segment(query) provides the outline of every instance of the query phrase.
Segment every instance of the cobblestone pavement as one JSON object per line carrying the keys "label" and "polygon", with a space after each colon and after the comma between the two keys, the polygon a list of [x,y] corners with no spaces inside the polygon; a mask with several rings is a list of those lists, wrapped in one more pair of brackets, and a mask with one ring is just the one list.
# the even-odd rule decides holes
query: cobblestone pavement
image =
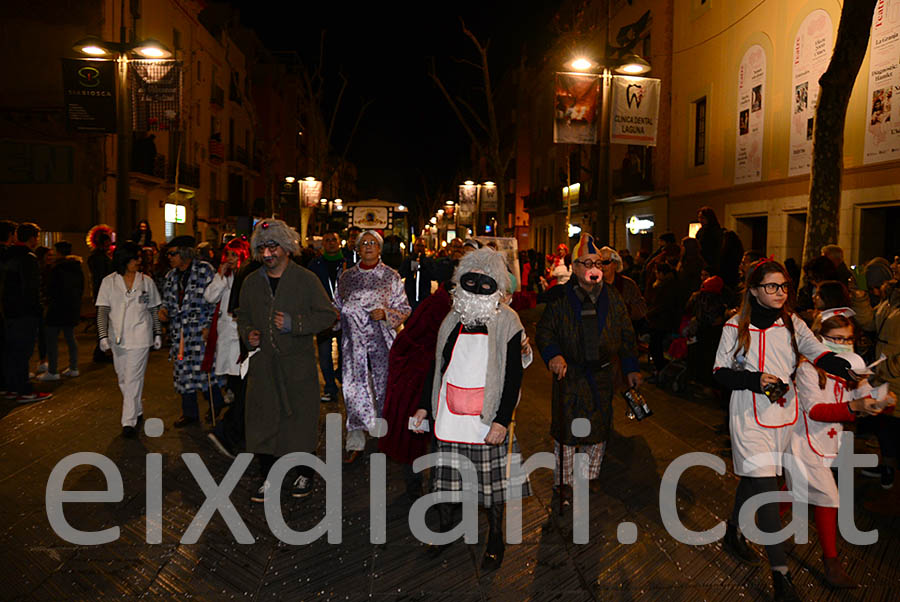
{"label": "cobblestone pavement", "polygon": [[[232,464],[209,446],[204,427],[171,428],[180,410],[165,352],[152,352],[144,394],[144,415],[165,421],[163,436],[123,440],[119,424],[120,398],[111,364],[90,364],[91,335],[80,335],[82,376],[38,388],[55,392],[53,399],[29,406],[0,401],[0,571],[6,600],[196,599],[349,600],[704,600],[767,599],[772,595],[766,568],[738,565],[717,543],[695,547],[679,543],[664,529],[659,512],[659,484],[668,464],[686,452],[701,451],[722,456],[730,468],[722,405],[715,401],[690,400],[647,385],[644,390],[655,416],[639,423],[624,418],[624,401],[616,399],[615,429],[599,481],[590,487],[590,543],[572,544],[571,519],[558,516],[551,503],[552,475],[545,469],[533,473],[534,496],[524,501],[522,543],[508,546],[501,570],[485,574],[479,569],[483,544],[457,543],[437,559],[430,558],[408,528],[409,507],[401,467],[388,462],[387,544],[370,544],[369,463],[363,460],[343,469],[342,543],[330,544],[323,538],[306,546],[290,546],[277,540],[268,528],[263,508],[248,499],[259,479],[254,466],[248,469],[230,497],[256,543],[238,544],[221,516],[216,513],[196,544],[183,544],[180,540],[206,498],[180,455],[198,453],[217,482]],[[857,474],[855,517],[860,530],[879,529],[879,542],[866,548],[841,544],[845,567],[862,587],[842,594],[822,586],[820,552],[812,526],[809,544],[792,546],[789,557],[795,583],[807,600],[896,600],[900,586],[900,551],[897,489],[887,492]],[[103,546],[78,546],[61,539],[50,526],[45,505],[46,484],[58,461],[76,452],[96,452],[112,460],[123,477],[124,499],[115,502],[65,504],[65,518],[75,527],[85,531],[119,527],[119,538]],[[737,479],[703,468],[685,471],[678,488],[678,513],[686,526],[697,531],[711,528],[729,514]],[[526,372],[516,432],[525,456],[553,448],[548,434],[550,377],[538,359]],[[148,453],[163,454],[163,536],[160,544],[146,544],[146,506],[145,459]],[[286,523],[296,530],[310,529],[324,516],[325,487],[319,479],[311,496],[298,500],[284,495],[281,506]],[[67,474],[64,488],[72,490],[105,490],[105,479],[98,469],[80,465]],[[625,521],[637,525],[637,541],[630,546],[617,543],[617,526]],[[340,403],[323,404],[322,415],[341,411]],[[875,453],[863,440],[857,440],[858,452]],[[487,532],[485,518],[481,518],[481,541]]]}

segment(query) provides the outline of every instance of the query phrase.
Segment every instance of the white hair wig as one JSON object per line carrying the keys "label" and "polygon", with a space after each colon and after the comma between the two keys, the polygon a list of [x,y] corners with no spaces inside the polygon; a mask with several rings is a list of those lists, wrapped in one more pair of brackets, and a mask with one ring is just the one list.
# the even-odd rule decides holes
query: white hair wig
{"label": "white hair wig", "polygon": [[300,251],[299,241],[299,237],[296,231],[281,220],[268,218],[259,221],[254,229],[252,236],[250,245],[253,258],[257,260],[262,260],[262,253],[259,247],[269,242],[274,241],[288,253],[292,255],[298,255]]}
{"label": "white hair wig", "polygon": [[459,286],[461,276],[470,272],[479,272],[491,277],[497,282],[498,290],[505,292],[510,289],[510,276],[503,254],[488,247],[484,247],[467,254],[461,258],[453,276],[453,282]]}
{"label": "white hair wig", "polygon": [[356,246],[358,252],[361,252],[361,244],[363,236],[368,235],[372,236],[378,243],[380,249],[383,249],[384,243],[383,238],[377,231],[373,230],[366,230],[361,232],[357,239]]}
{"label": "white hair wig", "polygon": [[618,254],[616,250],[608,246],[603,246],[599,252],[602,258],[602,254],[609,254],[609,258],[615,262],[617,267],[615,272],[622,272],[624,268],[623,262],[620,255]]}

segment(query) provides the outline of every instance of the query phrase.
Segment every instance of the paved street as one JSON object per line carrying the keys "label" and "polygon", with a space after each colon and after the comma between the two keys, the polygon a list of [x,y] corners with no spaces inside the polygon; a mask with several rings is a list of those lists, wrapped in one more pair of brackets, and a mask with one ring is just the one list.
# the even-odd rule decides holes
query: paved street
{"label": "paved street", "polygon": [[[254,464],[231,495],[234,505],[257,541],[251,545],[237,544],[220,515],[214,517],[196,545],[178,543],[205,498],[179,454],[198,452],[218,482],[230,464],[210,448],[201,428],[173,429],[170,424],[181,413],[164,352],[152,352],[145,390],[144,417],[161,417],[167,426],[161,437],[126,440],[119,435],[120,398],[112,365],[93,365],[89,360],[93,338],[81,335],[82,377],[53,385],[56,396],[45,403],[22,406],[4,400],[0,406],[0,568],[6,600],[186,599],[323,600],[692,600],[767,599],[771,594],[767,569],[741,567],[715,544],[693,547],[678,543],[664,530],[657,500],[661,475],[676,457],[695,450],[725,456],[724,410],[712,401],[691,401],[649,386],[644,389],[655,416],[638,424],[624,417],[624,401],[617,399],[615,429],[599,484],[591,487],[589,544],[573,545],[569,526],[551,508],[552,475],[546,469],[533,473],[534,496],[524,503],[523,544],[508,546],[502,569],[492,574],[480,573],[482,545],[454,544],[441,558],[430,559],[408,530],[408,505],[400,467],[389,463],[387,544],[369,544],[368,462],[343,469],[343,544],[330,546],[324,539],[296,548],[279,542],[268,530],[262,506],[251,504],[249,496],[258,479]],[[861,530],[879,529],[879,542],[869,547],[840,546],[848,571],[862,588],[838,595],[822,587],[818,542],[811,527],[811,543],[791,548],[790,562],[795,581],[808,600],[896,600],[900,585],[899,518],[867,511],[861,502],[884,494],[874,482],[857,477],[856,523]],[[45,485],[58,460],[81,450],[104,454],[118,466],[124,482],[124,499],[119,503],[66,504],[66,519],[80,530],[97,530],[119,525],[120,537],[113,543],[92,547],[71,545],[52,532],[44,505]],[[695,467],[684,474],[678,492],[678,511],[687,528],[708,530],[729,514],[736,478]],[[550,377],[539,360],[527,370],[516,430],[525,456],[553,448],[548,434]],[[163,453],[163,542],[153,545],[145,543],[145,454]],[[323,515],[325,492],[320,480],[312,496],[298,501],[285,496],[282,507],[287,524],[298,531],[313,527]],[[105,489],[100,471],[82,466],[69,472],[66,489]],[[638,526],[637,542],[622,546],[616,539],[617,525],[628,520]],[[323,415],[340,409],[336,403],[321,407]],[[857,441],[859,451],[873,452],[863,441]],[[897,486],[891,502],[897,507]]]}

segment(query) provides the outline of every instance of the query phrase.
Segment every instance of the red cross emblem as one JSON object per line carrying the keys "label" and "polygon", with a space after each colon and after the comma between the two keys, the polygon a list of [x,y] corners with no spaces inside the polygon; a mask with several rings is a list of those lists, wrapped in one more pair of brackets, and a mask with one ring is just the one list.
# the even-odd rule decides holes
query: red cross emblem
{"label": "red cross emblem", "polygon": [[780,407],[784,408],[786,403],[787,403],[787,399],[783,397],[781,398],[780,398],[774,403],[777,403]]}
{"label": "red cross emblem", "polygon": [[833,438],[838,434],[836,430],[832,427],[830,431],[827,432],[827,435],[831,438]]}

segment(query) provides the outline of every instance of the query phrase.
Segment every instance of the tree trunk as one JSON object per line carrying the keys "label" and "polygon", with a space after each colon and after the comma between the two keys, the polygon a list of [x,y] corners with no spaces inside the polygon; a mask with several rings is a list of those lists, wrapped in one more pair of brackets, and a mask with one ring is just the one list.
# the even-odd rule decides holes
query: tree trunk
{"label": "tree trunk", "polygon": [[819,81],[820,89],[814,122],[813,153],[809,201],[803,256],[803,263],[819,255],[822,246],[837,243],[840,205],[844,132],[846,113],[853,86],[867,49],[876,0],[853,0],[844,2],[836,41],[829,66]]}

